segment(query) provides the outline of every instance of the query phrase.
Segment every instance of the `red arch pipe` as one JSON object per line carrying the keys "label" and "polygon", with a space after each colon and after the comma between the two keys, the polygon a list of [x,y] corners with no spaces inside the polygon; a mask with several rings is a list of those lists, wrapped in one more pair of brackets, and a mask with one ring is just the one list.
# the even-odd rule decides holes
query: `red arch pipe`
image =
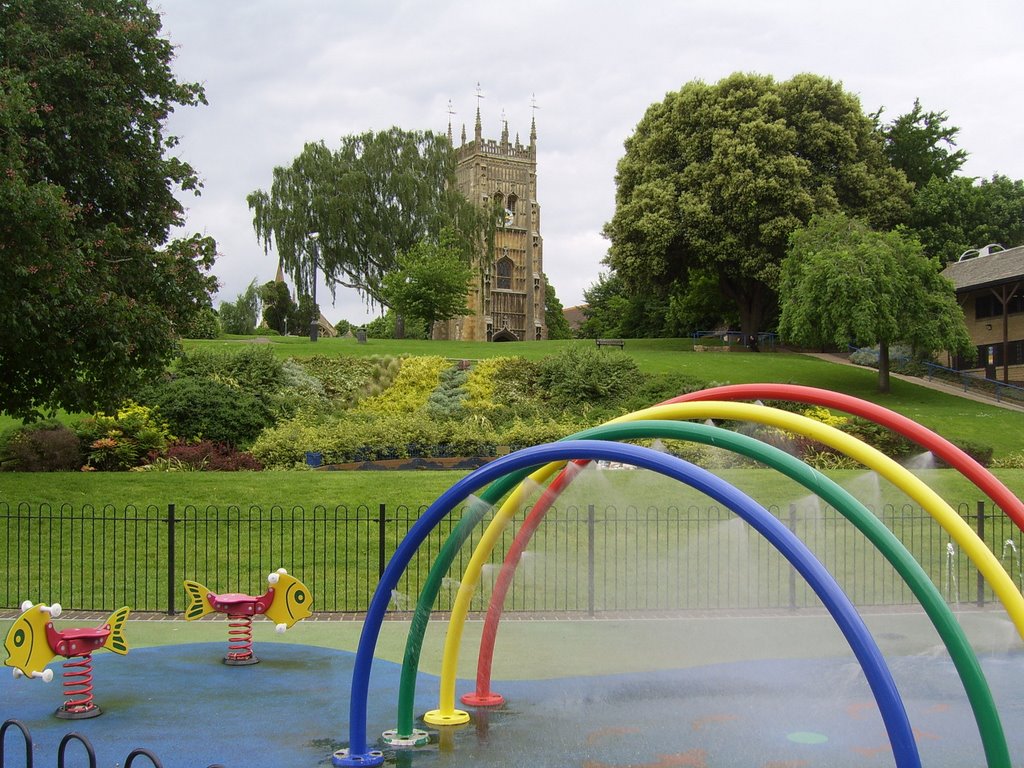
{"label": "red arch pipe", "polygon": [[494,644],[506,596],[523,552],[553,503],[582,467],[590,462],[585,460],[573,460],[561,471],[542,493],[525,519],[506,555],[501,569],[493,587],[485,621],[479,650],[475,691],[459,698],[466,705],[479,707],[498,706],[504,702],[504,698],[490,688]]}
{"label": "red arch pipe", "polygon": [[752,400],[765,399],[780,400],[824,406],[865,418],[893,430],[928,450],[959,471],[995,502],[1020,529],[1024,531],[1024,503],[988,470],[962,450],[941,436],[905,416],[870,402],[852,396],[803,385],[757,383],[753,384],[728,385],[706,389],[676,397],[658,404],[663,405],[695,401],[722,400]]}

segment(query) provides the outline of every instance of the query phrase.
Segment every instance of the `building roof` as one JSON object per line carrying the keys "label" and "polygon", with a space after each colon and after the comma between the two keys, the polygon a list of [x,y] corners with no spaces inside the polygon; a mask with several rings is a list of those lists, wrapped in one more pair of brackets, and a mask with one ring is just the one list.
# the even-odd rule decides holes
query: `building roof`
{"label": "building roof", "polygon": [[563,314],[571,329],[578,330],[586,319],[584,312],[588,305],[584,304],[571,307],[563,308]]}
{"label": "building roof", "polygon": [[999,285],[1024,279],[1024,245],[952,263],[946,266],[941,274],[952,281],[957,292],[961,292]]}

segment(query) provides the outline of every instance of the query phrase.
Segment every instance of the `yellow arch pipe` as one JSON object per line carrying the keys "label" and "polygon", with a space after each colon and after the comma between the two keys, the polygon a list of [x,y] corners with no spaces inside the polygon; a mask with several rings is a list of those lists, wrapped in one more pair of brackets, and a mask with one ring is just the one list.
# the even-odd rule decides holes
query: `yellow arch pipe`
{"label": "yellow arch pipe", "polygon": [[[933,517],[981,572],[1006,610],[1020,637],[1024,640],[1024,598],[1001,564],[975,532],[939,495],[900,464],[867,444],[835,428],[804,416],[761,405],[735,402],[703,401],[656,406],[619,417],[607,423],[652,419],[675,420],[722,419],[762,423],[811,438],[831,447],[860,462],[897,486]],[[461,722],[468,720],[468,715],[455,710],[455,681],[460,640],[473,592],[501,531],[517,510],[522,495],[518,488],[497,512],[479,542],[467,566],[453,605],[443,651],[439,709],[428,712],[424,719],[431,724],[453,724],[452,715],[458,712]],[[542,467],[529,477],[542,483],[564,464],[560,462]]]}
{"label": "yellow arch pipe", "polygon": [[[469,715],[464,711],[455,709],[455,672],[445,675],[446,665],[451,664],[453,671],[457,663],[457,656],[467,612],[482,571],[503,530],[521,505],[529,487],[525,481],[520,483],[508,497],[485,530],[466,568],[453,605],[452,618],[458,610],[461,614],[461,621],[450,621],[444,647],[439,699],[442,703],[439,709],[426,712],[423,719],[430,725],[456,725],[470,721]],[[567,462],[554,462],[541,467],[526,478],[540,485],[547,481],[553,474],[565,466]],[[447,708],[442,702],[448,702]]]}

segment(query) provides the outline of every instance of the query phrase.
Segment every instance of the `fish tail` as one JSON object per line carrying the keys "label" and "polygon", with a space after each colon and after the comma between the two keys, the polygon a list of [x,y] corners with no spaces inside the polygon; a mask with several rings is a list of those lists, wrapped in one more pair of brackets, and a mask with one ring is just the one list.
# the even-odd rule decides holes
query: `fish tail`
{"label": "fish tail", "polygon": [[208,592],[206,587],[194,581],[184,580],[184,587],[189,599],[189,603],[185,610],[184,614],[185,620],[192,620],[200,618],[214,610],[207,596]]}
{"label": "fish tail", "polygon": [[127,653],[129,648],[125,635],[124,630],[127,619],[130,613],[130,608],[126,606],[115,611],[108,619],[107,624],[110,628],[110,634],[104,644],[104,647],[116,653],[123,655]]}

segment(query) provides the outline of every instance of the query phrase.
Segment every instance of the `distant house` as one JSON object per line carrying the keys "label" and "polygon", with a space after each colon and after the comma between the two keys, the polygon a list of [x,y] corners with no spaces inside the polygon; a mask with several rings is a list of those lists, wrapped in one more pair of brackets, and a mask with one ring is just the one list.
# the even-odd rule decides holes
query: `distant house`
{"label": "distant house", "polygon": [[963,309],[968,330],[978,352],[977,361],[953,367],[982,371],[987,378],[1000,379],[1005,382],[1024,382],[1024,245],[1006,250],[995,243],[984,248],[965,252],[957,262],[949,264],[941,273],[953,282],[959,304]]}

